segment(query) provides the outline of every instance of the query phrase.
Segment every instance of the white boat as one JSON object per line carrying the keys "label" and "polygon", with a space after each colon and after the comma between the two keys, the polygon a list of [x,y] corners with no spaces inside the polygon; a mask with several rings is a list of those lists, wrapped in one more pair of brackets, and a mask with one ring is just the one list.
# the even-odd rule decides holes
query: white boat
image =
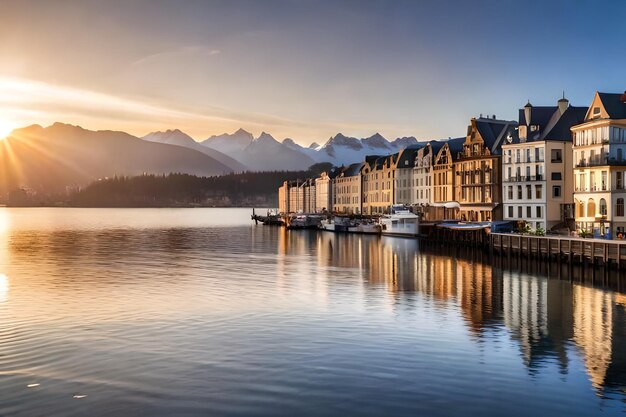
{"label": "white boat", "polygon": [[314,229],[318,228],[322,220],[322,216],[313,214],[300,214],[287,217],[286,227],[289,229]]}
{"label": "white boat", "polygon": [[323,230],[337,232],[352,233],[375,234],[380,234],[381,230],[381,226],[370,219],[364,218],[355,218],[343,216],[335,216],[331,219],[324,219],[319,227]]}
{"label": "white boat", "polygon": [[391,213],[380,217],[379,222],[382,228],[382,235],[400,236],[413,237],[418,235],[419,229],[419,217],[403,205],[393,205],[391,208]]}
{"label": "white boat", "polygon": [[382,226],[370,220],[361,220],[356,222],[353,226],[349,227],[348,232],[352,233],[373,234],[381,234]]}

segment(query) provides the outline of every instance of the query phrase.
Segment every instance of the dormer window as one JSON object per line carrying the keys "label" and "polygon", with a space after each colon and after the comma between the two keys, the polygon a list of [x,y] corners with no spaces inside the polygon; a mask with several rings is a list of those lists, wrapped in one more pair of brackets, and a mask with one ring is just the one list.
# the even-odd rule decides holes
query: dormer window
{"label": "dormer window", "polygon": [[601,111],[600,107],[594,107],[593,110],[593,118],[599,118],[600,116]]}
{"label": "dormer window", "polygon": [[531,125],[530,128],[531,132],[532,130],[533,132],[538,130],[538,125]]}

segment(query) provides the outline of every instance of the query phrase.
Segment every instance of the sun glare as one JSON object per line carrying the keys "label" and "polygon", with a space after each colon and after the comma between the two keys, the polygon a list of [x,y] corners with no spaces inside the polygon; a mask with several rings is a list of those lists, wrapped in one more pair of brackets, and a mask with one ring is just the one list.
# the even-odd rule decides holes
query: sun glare
{"label": "sun glare", "polygon": [[12,122],[8,120],[0,118],[0,140],[4,140],[17,126]]}

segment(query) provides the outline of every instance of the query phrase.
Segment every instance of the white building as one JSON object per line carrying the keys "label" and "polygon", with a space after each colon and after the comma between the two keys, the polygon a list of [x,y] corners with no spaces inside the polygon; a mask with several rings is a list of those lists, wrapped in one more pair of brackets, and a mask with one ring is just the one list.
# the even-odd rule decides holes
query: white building
{"label": "white building", "polygon": [[573,149],[574,167],[574,196],[576,207],[576,227],[580,230],[591,232],[597,237],[613,238],[611,237],[623,238],[626,226],[624,207],[626,192],[624,185],[626,166],[626,94],[596,93],[596,94],[582,124],[572,127],[574,138]]}
{"label": "white building", "polygon": [[339,168],[332,167],[328,172],[323,172],[319,177],[315,179],[316,198],[315,211],[318,212],[323,212],[325,211],[332,212],[333,208],[332,184],[332,180],[336,177],[339,172]]}
{"label": "white building", "polygon": [[565,228],[573,219],[572,138],[570,128],[575,125],[581,123],[588,108],[569,106],[567,99],[563,98],[558,101],[557,106],[545,106],[535,107],[528,103],[524,108],[519,110],[518,136],[511,135],[507,138],[507,142],[503,147],[503,191],[503,220],[515,220],[528,223],[533,229]]}
{"label": "white building", "polygon": [[416,157],[420,149],[419,148],[420,144],[406,148],[398,154],[398,159],[396,167],[395,181],[394,204],[412,205],[412,203],[414,192],[414,169],[416,161]]}

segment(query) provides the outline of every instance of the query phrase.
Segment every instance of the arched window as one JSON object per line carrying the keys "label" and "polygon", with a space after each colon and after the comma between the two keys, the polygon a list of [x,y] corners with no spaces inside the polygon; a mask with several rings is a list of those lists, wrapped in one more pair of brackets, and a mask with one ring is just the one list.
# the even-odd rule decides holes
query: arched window
{"label": "arched window", "polygon": [[577,204],[577,217],[585,217],[585,203],[582,201],[578,201]]}
{"label": "arched window", "polygon": [[587,203],[587,217],[595,217],[596,213],[596,207],[595,203],[593,199],[589,199]]}
{"label": "arched window", "polygon": [[607,214],[607,206],[606,201],[603,197],[602,199],[601,197],[599,205],[600,213],[601,216],[606,216]]}
{"label": "arched window", "polygon": [[624,216],[624,199],[622,198],[618,198],[616,204],[615,216]]}

